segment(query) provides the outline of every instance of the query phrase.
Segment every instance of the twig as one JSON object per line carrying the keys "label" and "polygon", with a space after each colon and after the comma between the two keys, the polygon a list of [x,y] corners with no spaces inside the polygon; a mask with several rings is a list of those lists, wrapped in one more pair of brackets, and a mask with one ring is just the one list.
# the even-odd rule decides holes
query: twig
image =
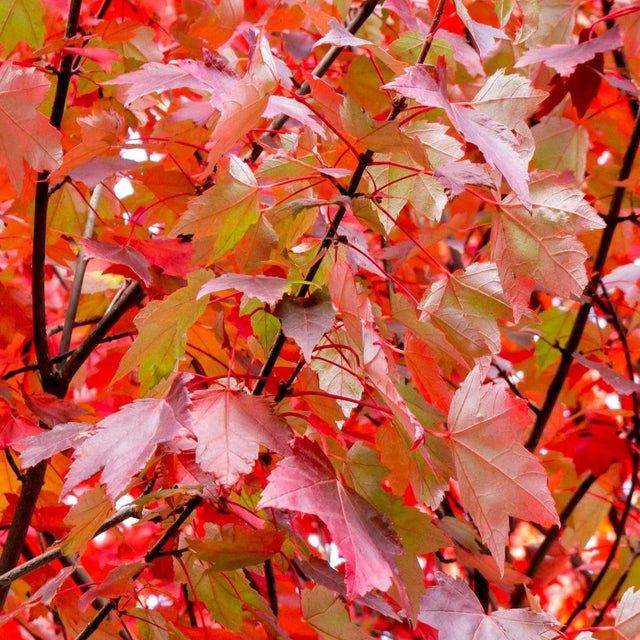
{"label": "twig", "polygon": [[[75,322],[76,315],[87,265],[87,261],[84,258],[84,252],[81,244],[78,251],[72,287],[66,313],[59,349],[59,354],[68,350],[71,342],[71,338]],[[88,207],[87,217],[83,234],[83,238],[92,238],[95,222],[95,212],[97,209],[102,192],[102,184],[98,184],[93,191]]]}
{"label": "twig", "polygon": [[575,619],[586,607],[590,599],[593,595],[604,578],[616,555],[625,529],[626,522],[628,518],[638,483],[638,474],[640,470],[640,456],[635,450],[632,456],[632,470],[631,483],[617,530],[615,539],[604,563],[598,574],[591,584],[579,603],[573,611],[561,629],[564,633]]}
{"label": "twig", "polygon": [[110,308],[93,330],[73,353],[65,363],[60,370],[60,376],[66,380],[71,380],[77,371],[110,330],[124,314],[128,309],[138,304],[141,300],[143,296],[143,291],[139,283],[133,283],[120,298],[115,305]]}
{"label": "twig", "polygon": [[[0,575],[0,586],[10,585],[12,582],[25,576],[41,567],[61,558],[64,556],[61,547],[54,547],[20,565]],[[108,519],[103,524],[96,532],[94,537],[99,535],[107,531],[129,518],[141,517],[139,509],[136,505],[131,504],[126,506]],[[62,544],[61,539],[52,544]],[[73,559],[67,555],[67,557],[72,564]]]}
{"label": "twig", "polygon": [[420,53],[417,60],[417,64],[422,64],[426,58],[429,52],[436,32],[439,27],[443,14],[446,0],[439,0],[433,20]]}
{"label": "twig", "polygon": [[[145,561],[147,564],[162,554],[164,545],[177,534],[182,526],[201,502],[202,500],[201,496],[194,496],[186,503],[180,515],[167,529],[161,537],[154,545],[145,556]],[[111,600],[100,609],[96,615],[76,637],[75,640],[87,640],[98,628],[101,624],[117,606],[117,600]],[[134,581],[142,572],[142,570],[135,574],[132,578]]]}
{"label": "twig", "polygon": [[[7,380],[21,373],[37,370],[38,366],[36,363],[11,370],[2,376],[1,380]],[[103,344],[121,339],[130,336],[135,335],[135,331],[124,331],[104,337],[100,340],[99,344]],[[75,353],[78,349],[73,349],[54,357],[50,360],[54,364],[62,362]]]}

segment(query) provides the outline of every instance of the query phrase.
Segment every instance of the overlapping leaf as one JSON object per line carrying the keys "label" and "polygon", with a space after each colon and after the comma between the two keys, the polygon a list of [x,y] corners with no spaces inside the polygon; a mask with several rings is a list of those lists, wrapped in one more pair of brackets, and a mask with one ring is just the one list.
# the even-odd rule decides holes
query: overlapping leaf
{"label": "overlapping leaf", "polygon": [[542,634],[558,624],[554,617],[545,613],[522,609],[499,610],[487,615],[477,597],[463,580],[452,578],[440,572],[435,576],[439,585],[428,588],[421,604],[420,620],[439,631],[439,640],[465,640],[469,639],[488,640],[540,640]]}
{"label": "overlapping leaf", "polygon": [[349,597],[362,595],[375,588],[385,591],[390,587],[397,570],[395,557],[402,553],[402,548],[388,519],[367,501],[341,482],[329,460],[315,443],[305,438],[296,438],[292,443],[293,454],[280,462],[269,478],[268,483],[257,508],[277,507],[315,515],[324,521],[335,543],[346,562],[346,580]]}
{"label": "overlapping leaf", "polygon": [[190,432],[192,423],[189,408],[190,401],[185,386],[185,378],[178,375],[165,399],[145,398],[136,400],[100,421],[96,426],[96,430],[74,451],[74,461],[67,476],[63,491],[68,493],[81,482],[102,471],[100,478],[105,485],[108,496],[114,501],[130,482],[133,477],[145,467],[159,444],[172,440],[181,429]]}
{"label": "overlapping leaf", "polygon": [[448,417],[451,444],[458,481],[464,506],[468,510],[484,541],[502,570],[508,538],[510,516],[545,524],[560,524],[553,501],[547,485],[547,476],[538,459],[521,445],[525,430],[530,422],[526,402],[510,395],[504,385],[496,383],[482,384],[483,374],[480,367],[475,367],[453,397]]}
{"label": "overlapping leaf", "polygon": [[492,230],[492,257],[496,263],[505,292],[514,305],[516,318],[528,305],[529,297],[535,282],[554,294],[566,297],[580,295],[587,282],[585,263],[587,255],[582,243],[577,239],[576,234],[603,227],[604,223],[594,210],[584,199],[582,193],[568,185],[560,184],[552,177],[544,174],[531,183],[533,210],[531,214],[513,199],[509,198],[494,216]]}
{"label": "overlapping leaf", "polygon": [[528,208],[530,204],[526,161],[521,158],[518,152],[521,143],[508,127],[475,109],[450,102],[446,94],[446,71],[442,68],[437,68],[438,80],[434,79],[425,65],[416,65],[406,70],[404,75],[383,87],[395,90],[403,96],[414,99],[425,106],[438,107],[444,109],[452,123],[467,141],[476,145],[483,153],[487,162],[496,167],[504,176],[524,206]]}
{"label": "overlapping leaf", "polygon": [[258,456],[260,444],[284,456],[288,450],[289,428],[282,418],[276,415],[265,399],[237,391],[209,389],[192,393],[193,405],[191,411],[193,423],[193,431],[197,438],[196,461],[204,471],[211,473],[216,481],[224,487],[230,487],[244,474],[250,472]]}
{"label": "overlapping leaf", "polygon": [[61,135],[36,108],[43,101],[49,89],[49,82],[45,76],[34,68],[22,68],[7,62],[0,66],[0,164],[5,168],[17,192],[21,192],[24,179],[24,161],[38,171],[53,170],[62,163]]}
{"label": "overlapping leaf", "polygon": [[508,321],[513,319],[512,309],[502,289],[496,265],[491,263],[474,263],[463,271],[459,271],[433,285],[422,301],[420,305],[435,326],[443,331],[450,343],[465,357],[477,357],[498,351],[500,347],[500,334],[498,326],[498,320]]}

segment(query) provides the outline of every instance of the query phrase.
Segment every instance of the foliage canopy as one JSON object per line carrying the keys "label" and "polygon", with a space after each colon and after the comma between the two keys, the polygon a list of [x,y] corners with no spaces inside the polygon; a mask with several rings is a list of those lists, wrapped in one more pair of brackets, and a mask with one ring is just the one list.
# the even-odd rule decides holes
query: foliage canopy
{"label": "foliage canopy", "polygon": [[559,637],[631,640],[640,637],[638,478],[640,459],[640,358],[638,190],[640,8],[628,0],[417,1],[157,0],[0,0],[0,345],[1,495],[0,620],[12,637],[143,640],[392,638],[524,640]]}

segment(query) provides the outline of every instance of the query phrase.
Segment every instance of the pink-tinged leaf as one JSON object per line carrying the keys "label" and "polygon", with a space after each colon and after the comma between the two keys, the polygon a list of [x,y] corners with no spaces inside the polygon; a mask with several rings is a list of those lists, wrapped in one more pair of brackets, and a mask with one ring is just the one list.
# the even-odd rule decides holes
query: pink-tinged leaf
{"label": "pink-tinged leaf", "polygon": [[294,340],[300,348],[307,362],[311,359],[313,350],[327,332],[331,330],[335,315],[330,299],[326,295],[316,292],[308,298],[302,300],[292,297],[285,297],[276,307],[275,314],[281,321],[283,333]]}
{"label": "pink-tinged leaf", "polygon": [[536,112],[537,108],[547,95],[544,91],[536,90],[526,78],[516,74],[505,75],[505,70],[501,69],[489,77],[474,99],[472,105],[494,120],[499,122],[512,129],[516,128],[518,124],[525,121]]}
{"label": "pink-tinged leaf", "polygon": [[72,418],[86,414],[87,412],[71,401],[60,399],[53,395],[45,392],[35,392],[30,394],[24,393],[25,403],[29,410],[33,413],[49,427],[53,427],[58,424],[70,422]]}
{"label": "pink-tinged leaf", "polygon": [[80,241],[83,247],[85,258],[96,258],[107,262],[117,267],[108,269],[109,272],[125,275],[141,281],[147,286],[152,282],[152,276],[149,269],[150,265],[145,256],[133,247],[98,241],[86,238],[82,238]]}
{"label": "pink-tinged leaf", "polygon": [[613,387],[615,391],[623,395],[629,395],[633,393],[640,392],[640,385],[614,370],[609,366],[601,362],[597,362],[586,358],[580,354],[574,353],[574,360],[584,366],[593,370],[597,371],[605,382]]}
{"label": "pink-tinged leaf", "polygon": [[185,88],[212,96],[212,106],[207,107],[210,115],[214,107],[219,108],[224,102],[225,97],[231,92],[238,80],[228,69],[210,65],[196,60],[183,59],[169,64],[153,62],[146,63],[138,70],[123,74],[113,80],[103,83],[114,85],[130,85],[124,92],[125,105],[127,106],[140,97],[153,93],[159,93],[171,90]]}
{"label": "pink-tinged leaf", "polygon": [[375,588],[385,591],[389,589],[398,571],[395,559],[403,550],[388,518],[353,490],[341,482],[329,460],[317,444],[305,438],[296,438],[292,444],[293,454],[280,462],[270,476],[257,509],[272,507],[316,515],[325,522],[334,542],[346,562],[346,583],[349,597],[358,597]]}
{"label": "pink-tinged leaf", "polygon": [[327,44],[342,47],[358,47],[372,44],[370,41],[357,37],[353,34],[339,22],[333,17],[329,22],[330,30],[312,46],[316,47]]}
{"label": "pink-tinged leaf", "polygon": [[614,628],[616,633],[616,637],[620,640],[636,640],[640,635],[640,590],[634,591],[634,587],[630,587],[625,592],[616,607],[616,615]]}
{"label": "pink-tinged leaf", "polygon": [[608,288],[616,288],[623,292],[626,303],[633,307],[640,298],[640,290],[638,283],[640,280],[640,265],[632,263],[618,266],[602,278],[603,285]]}
{"label": "pink-tinged leaf", "polygon": [[467,28],[474,42],[481,57],[484,57],[492,51],[496,46],[496,40],[502,39],[505,40],[509,38],[502,30],[477,22],[471,18],[465,5],[461,0],[454,0],[454,2],[458,16]]}
{"label": "pink-tinged leaf", "polygon": [[134,577],[144,569],[145,563],[140,561],[117,565],[114,569],[112,569],[102,583],[93,585],[87,590],[82,595],[78,601],[78,607],[80,611],[85,611],[98,597],[111,598],[115,598],[124,594],[131,593],[133,596],[134,584]]}
{"label": "pink-tinged leaf", "polygon": [[220,158],[242,139],[247,132],[258,124],[267,105],[270,94],[274,92],[278,84],[278,76],[275,63],[266,38],[260,37],[256,45],[247,74],[235,84],[220,107],[221,114],[211,134],[211,145],[209,151],[207,171],[211,171]]}
{"label": "pink-tinged leaf", "polygon": [[504,205],[494,215],[491,235],[492,247],[492,259],[496,262],[505,293],[514,305],[514,314],[517,322],[524,309],[528,308],[530,295],[536,282],[550,292],[563,297],[579,296],[587,282],[585,263],[587,253],[575,234],[603,227],[604,223],[591,206],[585,201],[582,193],[568,185],[558,183],[547,174],[543,175],[531,183],[533,210],[529,213],[512,198],[506,198]]}
{"label": "pink-tinged leaf", "polygon": [[324,128],[315,115],[306,105],[296,100],[282,96],[270,95],[267,106],[263,114],[264,118],[274,118],[281,114],[285,115],[295,120],[308,127],[322,138],[326,137]]}
{"label": "pink-tinged leaf", "polygon": [[24,169],[23,162],[27,162],[33,169],[40,171],[52,171],[62,163],[61,134],[49,122],[45,115],[38,111],[37,107],[45,98],[50,86],[49,80],[35,68],[24,68],[5,62],[0,68],[0,165],[4,167],[17,192],[21,192],[24,178]]}
{"label": "pink-tinged leaf", "polygon": [[558,44],[547,47],[539,46],[527,52],[515,63],[514,67],[521,67],[542,62],[547,66],[554,69],[563,76],[571,75],[577,66],[590,60],[597,54],[616,49],[622,46],[622,37],[618,28],[614,26],[599,37],[595,37],[582,43],[570,44]]}
{"label": "pink-tinged leaf", "polygon": [[438,630],[440,640],[540,640],[542,634],[552,629],[560,623],[550,614],[524,609],[499,610],[487,615],[477,597],[463,580],[452,578],[438,571],[436,578],[438,585],[428,588],[421,601],[419,620]]}
{"label": "pink-tinged leaf", "polygon": [[94,433],[77,448],[63,488],[64,495],[102,469],[101,480],[106,486],[107,493],[113,501],[128,485],[134,476],[142,470],[152,457],[158,444],[172,440],[181,429],[191,432],[191,418],[189,412],[190,401],[185,385],[189,377],[181,373],[174,381],[166,398],[146,398],[135,400],[99,422]]}
{"label": "pink-tinged leaf", "polygon": [[77,167],[72,169],[68,173],[69,177],[82,182],[92,189],[105,179],[117,173],[130,171],[139,168],[139,163],[128,159],[117,156],[108,156],[106,157],[94,157]]}
{"label": "pink-tinged leaf", "polygon": [[84,57],[97,63],[101,68],[107,72],[111,72],[113,62],[123,60],[117,51],[108,48],[86,47],[74,47],[70,46],[63,48],[63,51],[78,56]]}
{"label": "pink-tinged leaf", "polygon": [[31,436],[19,442],[18,446],[26,446],[21,455],[21,464],[23,468],[31,467],[48,458],[67,449],[76,449],[92,434],[92,425],[88,423],[69,422],[64,424],[59,424],[49,431],[43,431],[37,435]]}
{"label": "pink-tinged leaf", "polygon": [[192,394],[193,405],[191,411],[193,431],[197,439],[196,461],[204,471],[213,474],[215,481],[224,487],[231,487],[242,475],[250,472],[258,456],[261,445],[281,455],[285,455],[288,451],[287,443],[290,437],[290,430],[285,421],[275,413],[273,409],[265,399],[237,391],[223,390],[202,390]]}
{"label": "pink-tinged leaf", "polygon": [[448,417],[451,447],[463,503],[477,527],[483,540],[503,571],[506,545],[509,537],[509,516],[544,524],[560,524],[553,501],[547,485],[547,476],[538,459],[526,450],[521,443],[530,421],[527,403],[511,395],[503,384],[495,383],[482,384],[481,367],[475,367],[454,395]]}
{"label": "pink-tinged leaf", "polygon": [[416,65],[407,69],[404,74],[392,82],[387,84],[383,88],[392,89],[404,96],[413,99],[426,106],[436,107],[444,109],[453,125],[467,141],[477,146],[483,154],[488,163],[497,168],[503,175],[525,207],[530,208],[527,162],[517,153],[521,142],[508,127],[475,109],[449,102],[446,93],[446,70],[441,65],[437,68],[438,82],[432,77],[426,65]]}
{"label": "pink-tinged leaf", "polygon": [[208,294],[230,289],[235,289],[250,297],[256,298],[262,302],[272,305],[280,301],[291,284],[288,280],[276,277],[259,275],[232,274],[230,273],[218,277],[205,284],[201,289],[198,295],[198,299]]}
{"label": "pink-tinged leaf", "polygon": [[494,188],[496,185],[495,177],[491,176],[485,165],[475,164],[467,160],[449,163],[434,168],[434,176],[445,189],[446,193],[451,196],[455,196],[464,192],[466,184],[470,184]]}
{"label": "pink-tinged leaf", "polygon": [[49,606],[51,602],[69,576],[76,570],[76,565],[71,565],[60,570],[57,575],[46,582],[29,598],[18,606],[14,607],[10,612],[0,617],[0,625],[14,617],[24,609],[39,603]]}
{"label": "pink-tinged leaf", "polygon": [[432,324],[443,332],[451,344],[462,354],[471,358],[475,358],[500,351],[500,335],[498,320],[509,321],[513,319],[513,312],[503,290],[496,265],[491,263],[473,263],[463,271],[457,271],[445,279],[435,283],[426,294],[419,306],[428,314]]}

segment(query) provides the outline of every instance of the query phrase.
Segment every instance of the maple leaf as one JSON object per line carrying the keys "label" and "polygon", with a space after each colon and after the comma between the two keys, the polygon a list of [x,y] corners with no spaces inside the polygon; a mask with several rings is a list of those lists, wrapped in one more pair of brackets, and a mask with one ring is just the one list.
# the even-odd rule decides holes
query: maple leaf
{"label": "maple leaf", "polygon": [[257,41],[247,74],[232,89],[221,108],[221,114],[211,134],[212,143],[208,157],[209,163],[207,171],[211,170],[221,157],[235,145],[251,128],[255,127],[262,116],[267,105],[270,94],[276,89],[278,82],[278,77],[273,57],[271,53],[267,39],[260,36]]}
{"label": "maple leaf", "polygon": [[63,489],[63,494],[68,493],[81,482],[89,478],[102,469],[101,480],[106,486],[107,495],[114,501],[130,482],[132,478],[144,468],[154,453],[158,444],[172,440],[181,429],[191,433],[191,417],[188,410],[190,402],[185,384],[189,376],[179,375],[174,381],[165,399],[145,398],[136,400],[100,421],[95,430],[74,452],[74,461],[70,468]]}
{"label": "maple leaf", "polygon": [[512,129],[516,128],[518,124],[529,118],[536,110],[547,94],[532,87],[527,79],[515,74],[505,74],[505,69],[500,69],[489,78],[474,98],[471,104],[486,115]]}
{"label": "maple leaf", "polygon": [[615,26],[607,30],[603,35],[586,41],[574,44],[558,44],[547,47],[540,46],[525,53],[513,66],[517,68],[541,62],[557,71],[561,76],[568,76],[575,70],[577,66],[590,60],[597,54],[619,48],[622,44],[622,39],[619,29]]}
{"label": "maple leaf", "polygon": [[422,598],[419,620],[438,630],[440,640],[480,639],[485,640],[540,640],[541,634],[560,624],[555,618],[547,613],[521,609],[499,610],[487,615],[477,597],[462,579],[454,579],[438,571],[435,576],[439,585],[430,587]]}
{"label": "maple leaf", "polygon": [[4,48],[5,58],[15,48],[19,41],[23,41],[35,49],[42,45],[44,39],[45,29],[43,20],[44,10],[42,3],[35,0],[11,0],[13,1],[0,3],[0,41]]}
{"label": "maple leaf", "polygon": [[259,220],[259,193],[257,181],[250,168],[236,156],[231,156],[219,164],[216,176],[216,184],[201,195],[191,200],[188,208],[171,231],[171,237],[192,233],[197,238],[207,238],[211,240],[210,253],[212,261],[219,258],[236,246],[248,229]]}
{"label": "maple leaf", "polygon": [[494,215],[492,230],[492,257],[497,265],[504,290],[514,305],[514,314],[517,321],[529,303],[529,297],[535,282],[559,296],[580,296],[588,280],[584,264],[587,257],[584,247],[575,234],[604,227],[604,223],[591,206],[585,201],[582,193],[569,185],[559,183],[549,175],[541,174],[530,185],[533,210],[529,213],[512,198],[508,198]]}
{"label": "maple leaf", "polygon": [[474,263],[464,270],[453,273],[449,277],[434,284],[421,301],[419,308],[426,312],[432,323],[445,334],[450,343],[464,356],[473,358],[496,352],[500,349],[500,333],[497,320],[509,321],[513,319],[513,312],[503,291],[496,265],[491,263]]}
{"label": "maple leaf", "polygon": [[187,538],[189,547],[199,559],[213,564],[216,571],[227,571],[257,565],[279,552],[286,537],[285,531],[247,529],[231,524],[227,524],[221,527],[208,523],[206,527],[207,531],[204,538]]}
{"label": "maple leaf", "polygon": [[293,338],[301,349],[306,361],[310,361],[314,349],[325,334],[332,329],[335,314],[329,297],[321,292],[316,292],[309,297],[302,300],[291,296],[286,296],[276,307],[275,314],[281,321],[283,333],[288,337]]}
{"label": "maple leaf", "polygon": [[614,629],[617,637],[623,640],[636,640],[640,634],[640,590],[635,591],[633,587],[629,587],[625,592],[617,605]]}
{"label": "maple leaf", "polygon": [[114,378],[118,379],[139,365],[139,375],[144,389],[149,389],[166,377],[174,370],[176,362],[184,356],[187,339],[187,331],[206,310],[206,299],[197,300],[197,293],[210,277],[210,272],[203,270],[189,274],[187,286],[179,289],[162,300],[150,302],[137,316],[135,322],[139,332],[134,342],[122,359]]}
{"label": "maple leaf", "polygon": [[268,484],[256,508],[260,509],[271,507],[293,510],[315,515],[324,521],[335,543],[346,562],[346,581],[349,597],[363,595],[374,588],[386,591],[391,585],[392,579],[397,573],[395,557],[402,553],[402,548],[388,518],[354,491],[341,482],[329,460],[316,443],[304,438],[296,438],[292,443],[293,454],[280,462],[270,476]]}
{"label": "maple leaf", "polygon": [[450,432],[450,441],[463,503],[468,510],[484,541],[502,571],[505,557],[504,549],[508,541],[510,516],[545,524],[560,524],[547,484],[547,476],[538,459],[521,445],[525,429],[530,425],[527,403],[510,395],[503,384],[495,383],[482,384],[483,375],[480,366],[475,366],[453,397],[447,421]]}
{"label": "maple leaf", "polygon": [[521,143],[507,126],[492,119],[479,110],[449,102],[446,93],[446,71],[441,64],[437,69],[438,82],[432,77],[426,65],[415,65],[407,69],[404,74],[382,88],[395,90],[403,96],[417,100],[420,104],[444,109],[453,125],[467,141],[476,145],[482,152],[488,163],[496,167],[504,176],[525,207],[529,208],[530,204],[527,164],[517,153]]}
{"label": "maple leaf", "polygon": [[36,108],[46,97],[50,84],[46,77],[34,68],[22,68],[6,62],[0,66],[0,165],[4,166],[17,192],[21,192],[24,178],[23,162],[27,162],[32,168],[41,171],[51,171],[60,165],[62,161],[61,135]]}
{"label": "maple leaf", "polygon": [[200,298],[211,293],[217,292],[229,289],[237,289],[247,296],[256,298],[262,302],[272,305],[281,300],[287,290],[290,286],[290,282],[285,279],[276,277],[260,275],[249,275],[228,273],[220,276],[205,284],[201,289],[197,297]]}
{"label": "maple leaf", "polygon": [[197,439],[196,460],[203,470],[212,474],[216,482],[227,488],[232,486],[242,475],[250,472],[259,452],[259,446],[262,445],[284,456],[288,450],[287,443],[290,436],[289,428],[284,420],[277,415],[265,399],[238,391],[209,389],[195,392],[191,396],[193,404],[191,410],[194,433]]}
{"label": "maple leaf", "polygon": [[364,640],[371,639],[371,636],[352,623],[344,602],[333,592],[320,585],[311,590],[305,589],[301,595],[301,604],[304,617],[317,633],[322,640],[334,640],[338,638],[342,640]]}
{"label": "maple leaf", "polygon": [[372,44],[370,41],[357,37],[350,32],[340,23],[335,18],[331,18],[329,22],[330,30],[321,38],[314,43],[314,48],[323,45],[328,44],[343,47],[355,47]]}
{"label": "maple leaf", "polygon": [[126,276],[132,276],[139,280],[148,286],[151,282],[152,278],[149,263],[145,256],[133,247],[107,242],[102,242],[83,237],[80,241],[84,250],[84,258],[96,258],[108,262],[113,266],[108,268],[103,272],[121,273]]}
{"label": "maple leaf", "polygon": [[124,102],[126,106],[143,96],[153,93],[159,93],[176,89],[187,88],[207,95],[211,101],[211,106],[207,109],[210,116],[215,108],[221,108],[225,100],[237,82],[237,78],[227,65],[212,65],[205,62],[188,59],[180,59],[167,64],[149,62],[145,64],[138,70],[122,74],[115,79],[102,83],[108,85],[129,85],[123,92]]}

